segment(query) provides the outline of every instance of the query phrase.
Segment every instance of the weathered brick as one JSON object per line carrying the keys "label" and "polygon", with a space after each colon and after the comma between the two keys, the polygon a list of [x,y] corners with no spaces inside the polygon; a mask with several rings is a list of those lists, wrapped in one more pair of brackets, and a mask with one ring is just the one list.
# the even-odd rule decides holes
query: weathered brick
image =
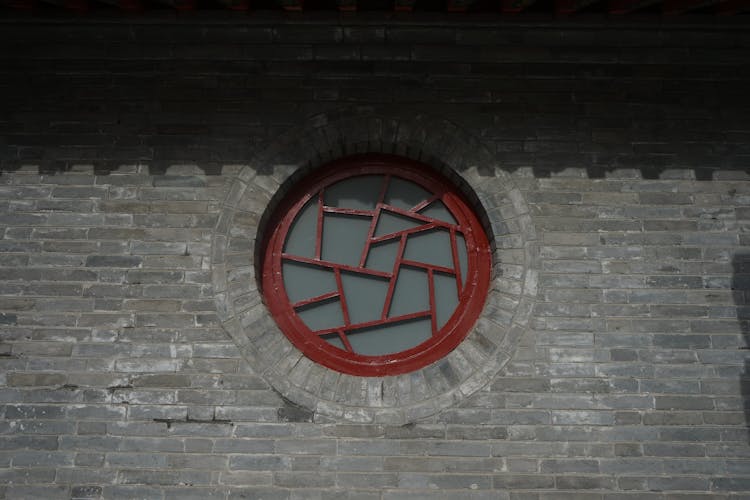
{"label": "weathered brick", "polygon": [[[738,498],[748,489],[745,399],[748,268],[747,114],[743,108],[748,40],[742,29],[724,29],[721,19],[696,31],[677,18],[656,30],[633,18],[629,27],[561,24],[497,26],[446,18],[379,20],[361,13],[355,18],[221,21],[57,20],[16,19],[10,10],[0,29],[7,47],[0,85],[6,96],[0,116],[0,328],[0,448],[0,495],[9,498],[179,498],[597,500]],[[231,308],[253,308],[245,328],[258,332],[259,357],[285,351],[255,289],[256,232],[277,188],[295,168],[362,151],[395,152],[457,170],[484,205],[483,223],[494,231],[495,278],[478,330],[445,364],[426,370],[403,385],[396,376],[353,381],[321,369],[299,355],[280,369],[282,398],[269,387],[269,367],[248,362],[217,318],[233,320]],[[231,263],[248,270],[233,275],[217,316],[215,271]],[[345,417],[308,395],[316,389],[347,404]],[[489,359],[499,362],[474,379],[466,366]],[[224,203],[239,210],[227,219]]]}
{"label": "weathered brick", "polygon": [[142,262],[142,258],[138,256],[89,256],[86,260],[86,267],[122,267],[127,268],[140,267]]}

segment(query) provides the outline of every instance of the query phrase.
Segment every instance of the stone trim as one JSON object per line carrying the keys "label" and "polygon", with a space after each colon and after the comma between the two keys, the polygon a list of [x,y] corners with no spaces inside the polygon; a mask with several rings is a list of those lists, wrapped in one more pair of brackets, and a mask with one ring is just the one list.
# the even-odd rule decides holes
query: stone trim
{"label": "stone trim", "polygon": [[[489,383],[506,365],[528,325],[535,296],[538,271],[538,248],[534,227],[524,197],[481,142],[449,122],[424,115],[409,117],[386,117],[354,112],[350,114],[318,115],[302,127],[291,131],[238,172],[227,195],[213,235],[211,262],[218,317],[253,369],[285,398],[314,412],[316,420],[404,423],[424,418],[457,404]],[[256,279],[256,241],[260,240],[265,219],[293,181],[319,165],[343,156],[363,152],[393,153],[421,161],[450,175],[474,200],[492,246],[494,275],[484,312],[464,341],[445,358],[412,373],[386,377],[359,377],[336,372],[308,360],[281,333],[262,302]]]}

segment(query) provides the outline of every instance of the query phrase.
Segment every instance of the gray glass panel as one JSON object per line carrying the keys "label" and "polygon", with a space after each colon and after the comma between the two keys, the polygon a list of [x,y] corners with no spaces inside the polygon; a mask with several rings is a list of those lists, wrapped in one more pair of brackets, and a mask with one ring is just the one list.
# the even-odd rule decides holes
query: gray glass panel
{"label": "gray glass panel", "polygon": [[340,215],[341,214],[326,214],[324,218],[322,248],[321,255],[322,259],[342,264],[358,266],[369,231],[371,221],[370,217]]}
{"label": "gray glass panel", "polygon": [[344,324],[343,315],[339,299],[335,299],[297,309],[296,311],[298,315],[307,326],[313,331],[321,330],[343,326]]}
{"label": "gray glass panel", "polygon": [[297,216],[288,233],[284,248],[284,252],[295,255],[313,258],[315,253],[317,234],[317,211],[318,213],[317,197],[313,197],[303,208]]}
{"label": "gray glass panel", "polygon": [[456,238],[457,250],[458,256],[462,279],[462,285],[465,286],[468,272],[468,257],[466,243],[464,237],[460,233],[456,233]]}
{"label": "gray glass panel", "polygon": [[423,222],[407,217],[396,214],[390,213],[386,211],[382,211],[378,217],[378,221],[374,235],[376,236],[380,236],[420,226],[424,224]]}
{"label": "gray glass panel", "polygon": [[445,222],[452,224],[456,224],[457,223],[455,219],[444,204],[440,200],[436,200],[424,209],[420,211],[420,214],[429,217]]}
{"label": "gray glass panel", "polygon": [[429,310],[430,306],[429,301],[429,293],[428,276],[427,271],[402,266],[398,275],[389,313],[389,317],[395,317],[411,313]]}
{"label": "gray glass panel", "polygon": [[410,209],[431,196],[429,192],[413,182],[398,178],[392,178],[389,185],[384,201],[385,203],[399,208]]}
{"label": "gray glass panel", "polygon": [[409,349],[431,338],[431,322],[429,318],[421,319],[364,329],[349,333],[347,337],[354,351],[360,354],[374,356],[395,353]]}
{"label": "gray glass panel", "polygon": [[370,176],[360,176],[346,179],[332,185],[325,189],[324,194],[324,203],[329,206],[333,207],[370,210],[374,209],[382,189],[384,180],[384,176]]}
{"label": "gray glass panel", "polygon": [[341,273],[342,284],[346,300],[350,323],[355,324],[370,321],[379,320],[381,316],[384,302],[389,286],[389,280],[385,279],[359,275],[351,273]]}
{"label": "gray glass panel", "polygon": [[285,289],[289,298],[292,303],[326,294],[337,290],[334,272],[330,270],[323,269],[319,267],[290,261],[285,261],[282,266],[282,275]]}
{"label": "gray glass panel", "polygon": [[328,335],[322,336],[323,339],[332,345],[340,349],[345,350],[347,350],[346,349],[338,334],[332,334]]}
{"label": "gray glass panel", "polygon": [[445,230],[434,230],[408,235],[404,256],[405,259],[434,265],[447,267],[453,269],[453,262],[452,249],[449,232]]}
{"label": "gray glass panel", "polygon": [[372,269],[385,272],[392,272],[400,243],[400,238],[386,242],[370,246],[366,263],[366,267]]}
{"label": "gray glass panel", "polygon": [[458,304],[458,300],[456,280],[455,276],[438,273],[433,273],[437,325],[438,329],[442,328],[449,319],[455,310]]}

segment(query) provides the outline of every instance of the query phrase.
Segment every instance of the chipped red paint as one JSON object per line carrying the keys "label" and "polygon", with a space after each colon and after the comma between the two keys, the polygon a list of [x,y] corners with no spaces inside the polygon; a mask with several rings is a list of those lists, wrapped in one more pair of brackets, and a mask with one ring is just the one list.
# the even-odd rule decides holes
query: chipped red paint
{"label": "chipped red paint", "polygon": [[[487,296],[491,271],[490,247],[482,225],[465,199],[448,180],[424,164],[397,156],[378,154],[350,156],[331,163],[302,180],[279,205],[264,249],[262,286],[265,303],[281,329],[294,345],[311,359],[334,370],[354,375],[367,376],[395,375],[416,370],[444,357],[463,340],[479,317]],[[430,318],[433,337],[412,348],[388,355],[370,356],[355,353],[347,338],[347,332],[373,326],[395,323],[419,318]],[[359,265],[346,265],[321,259],[323,220],[324,213],[336,213],[372,218]],[[342,271],[382,277],[390,280],[382,313],[379,319],[357,324],[351,323],[341,278]],[[316,265],[334,271],[336,291],[294,303],[289,300],[283,283],[282,266],[284,261],[293,261]],[[382,175],[383,183],[374,210],[338,208],[324,205],[323,191],[335,182],[361,175]],[[388,317],[399,269],[403,266],[424,269],[428,274],[430,309],[395,317]],[[403,259],[408,236],[440,227],[449,230],[453,268]],[[312,198],[317,204],[316,238],[314,258],[291,255],[283,251],[286,238],[298,214]],[[339,298],[345,324],[336,327],[313,331],[300,319],[294,309],[334,298]],[[435,196],[408,211],[385,204],[386,185],[393,176],[416,183]],[[441,329],[437,328],[435,291],[432,276],[436,272],[456,276],[459,306]],[[400,241],[392,272],[363,268],[371,243],[388,240]],[[375,237],[377,221],[382,211],[404,215],[425,223],[419,226]],[[458,223],[453,224],[415,213],[437,199],[442,202]],[[456,239],[457,232],[463,235],[468,253],[466,286],[462,282]],[[322,336],[337,334],[346,349],[341,349],[325,341]]]}

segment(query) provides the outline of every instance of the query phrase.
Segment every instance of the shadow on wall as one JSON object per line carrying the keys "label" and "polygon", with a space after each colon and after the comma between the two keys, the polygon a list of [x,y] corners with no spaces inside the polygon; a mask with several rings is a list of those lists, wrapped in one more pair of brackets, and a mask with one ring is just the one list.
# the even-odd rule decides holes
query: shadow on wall
{"label": "shadow on wall", "polygon": [[[440,157],[440,144],[455,144],[454,136],[464,140],[468,149],[485,151],[475,159],[489,159],[493,165],[510,172],[531,166],[536,178],[551,177],[572,167],[585,166],[588,179],[605,178],[609,172],[624,170],[638,171],[643,179],[659,179],[676,170],[690,170],[696,180],[711,181],[719,171],[747,172],[747,161],[742,150],[743,144],[713,144],[711,152],[700,155],[685,153],[692,136],[673,130],[669,144],[654,143],[666,149],[657,153],[637,153],[632,150],[636,130],[627,130],[609,144],[586,143],[582,151],[569,151],[570,146],[579,144],[581,132],[573,124],[560,130],[560,137],[553,142],[563,149],[548,151],[537,149],[536,139],[518,140],[513,149],[508,151],[486,150],[487,145],[474,135],[480,131],[414,110],[414,114],[384,106],[382,115],[347,107],[311,116],[300,116],[299,125],[284,126],[282,133],[270,136],[259,131],[251,142],[246,135],[228,135],[211,126],[211,112],[204,117],[209,124],[191,125],[152,124],[149,115],[121,130],[118,122],[102,132],[102,137],[83,134],[80,140],[86,145],[60,149],[53,140],[58,132],[41,126],[17,136],[0,137],[0,173],[36,169],[40,174],[52,175],[90,164],[96,176],[118,172],[122,165],[144,165],[149,175],[166,175],[171,167],[190,164],[205,175],[222,175],[222,164],[245,164],[266,149],[273,149],[277,161],[288,164],[310,163],[312,167],[342,156],[365,152],[396,153],[430,163],[422,154],[421,145],[430,143]],[[323,141],[319,153],[322,158],[299,158],[300,145],[303,140]],[[58,160],[58,155],[66,156],[81,148],[82,160]],[[51,138],[48,146],[38,146],[34,135]],[[255,165],[262,174],[272,173],[265,163]],[[74,124],[87,119],[73,115],[67,118]],[[595,150],[612,146],[616,151],[604,154]],[[361,131],[371,128],[375,131],[364,140]],[[480,174],[491,175],[491,167],[483,172],[480,166]],[[542,115],[539,128],[546,130]],[[468,164],[484,165],[482,160]]]}
{"label": "shadow on wall", "polygon": [[740,376],[740,388],[743,399],[746,426],[748,430],[748,442],[750,442],[750,253],[741,254],[735,255],[733,259],[733,270],[732,287],[737,310],[737,316],[745,345],[741,347],[747,355],[745,356],[744,369]]}
{"label": "shadow on wall", "polygon": [[[138,164],[146,166],[148,175],[168,175],[170,167],[188,164],[202,171],[203,176],[223,175],[222,167],[219,162],[208,160],[197,161],[195,156],[185,158],[166,161],[139,160],[112,162],[98,160],[91,162],[43,161],[36,160],[24,161],[0,158],[0,175],[21,170],[28,170],[29,167],[36,168],[36,173],[44,175],[54,175],[69,172],[78,164],[93,164],[93,174],[98,175],[108,175],[113,172],[118,172],[122,164]],[[606,178],[608,172],[625,169],[638,170],[643,179],[659,180],[667,170],[693,170],[695,180],[712,181],[717,171],[735,171],[746,172],[746,166],[724,166],[713,168],[682,166],[646,166],[634,167],[616,163],[609,165],[593,165],[586,168],[587,177],[591,179]],[[536,166],[532,168],[535,178],[548,178],[568,168],[556,166]],[[498,166],[511,173],[520,168],[514,165],[515,161],[504,162],[502,154],[497,154],[496,158]],[[245,156],[227,162],[234,164],[241,164],[254,157],[255,152],[250,152]],[[262,168],[257,172],[268,175],[273,172]],[[597,163],[594,159],[586,162],[582,157],[581,164]],[[372,152],[398,153],[398,151],[389,151],[373,150]],[[354,150],[346,154],[354,154],[362,152]],[[535,159],[530,159],[530,163],[535,163]],[[314,157],[311,162],[316,163]]]}

